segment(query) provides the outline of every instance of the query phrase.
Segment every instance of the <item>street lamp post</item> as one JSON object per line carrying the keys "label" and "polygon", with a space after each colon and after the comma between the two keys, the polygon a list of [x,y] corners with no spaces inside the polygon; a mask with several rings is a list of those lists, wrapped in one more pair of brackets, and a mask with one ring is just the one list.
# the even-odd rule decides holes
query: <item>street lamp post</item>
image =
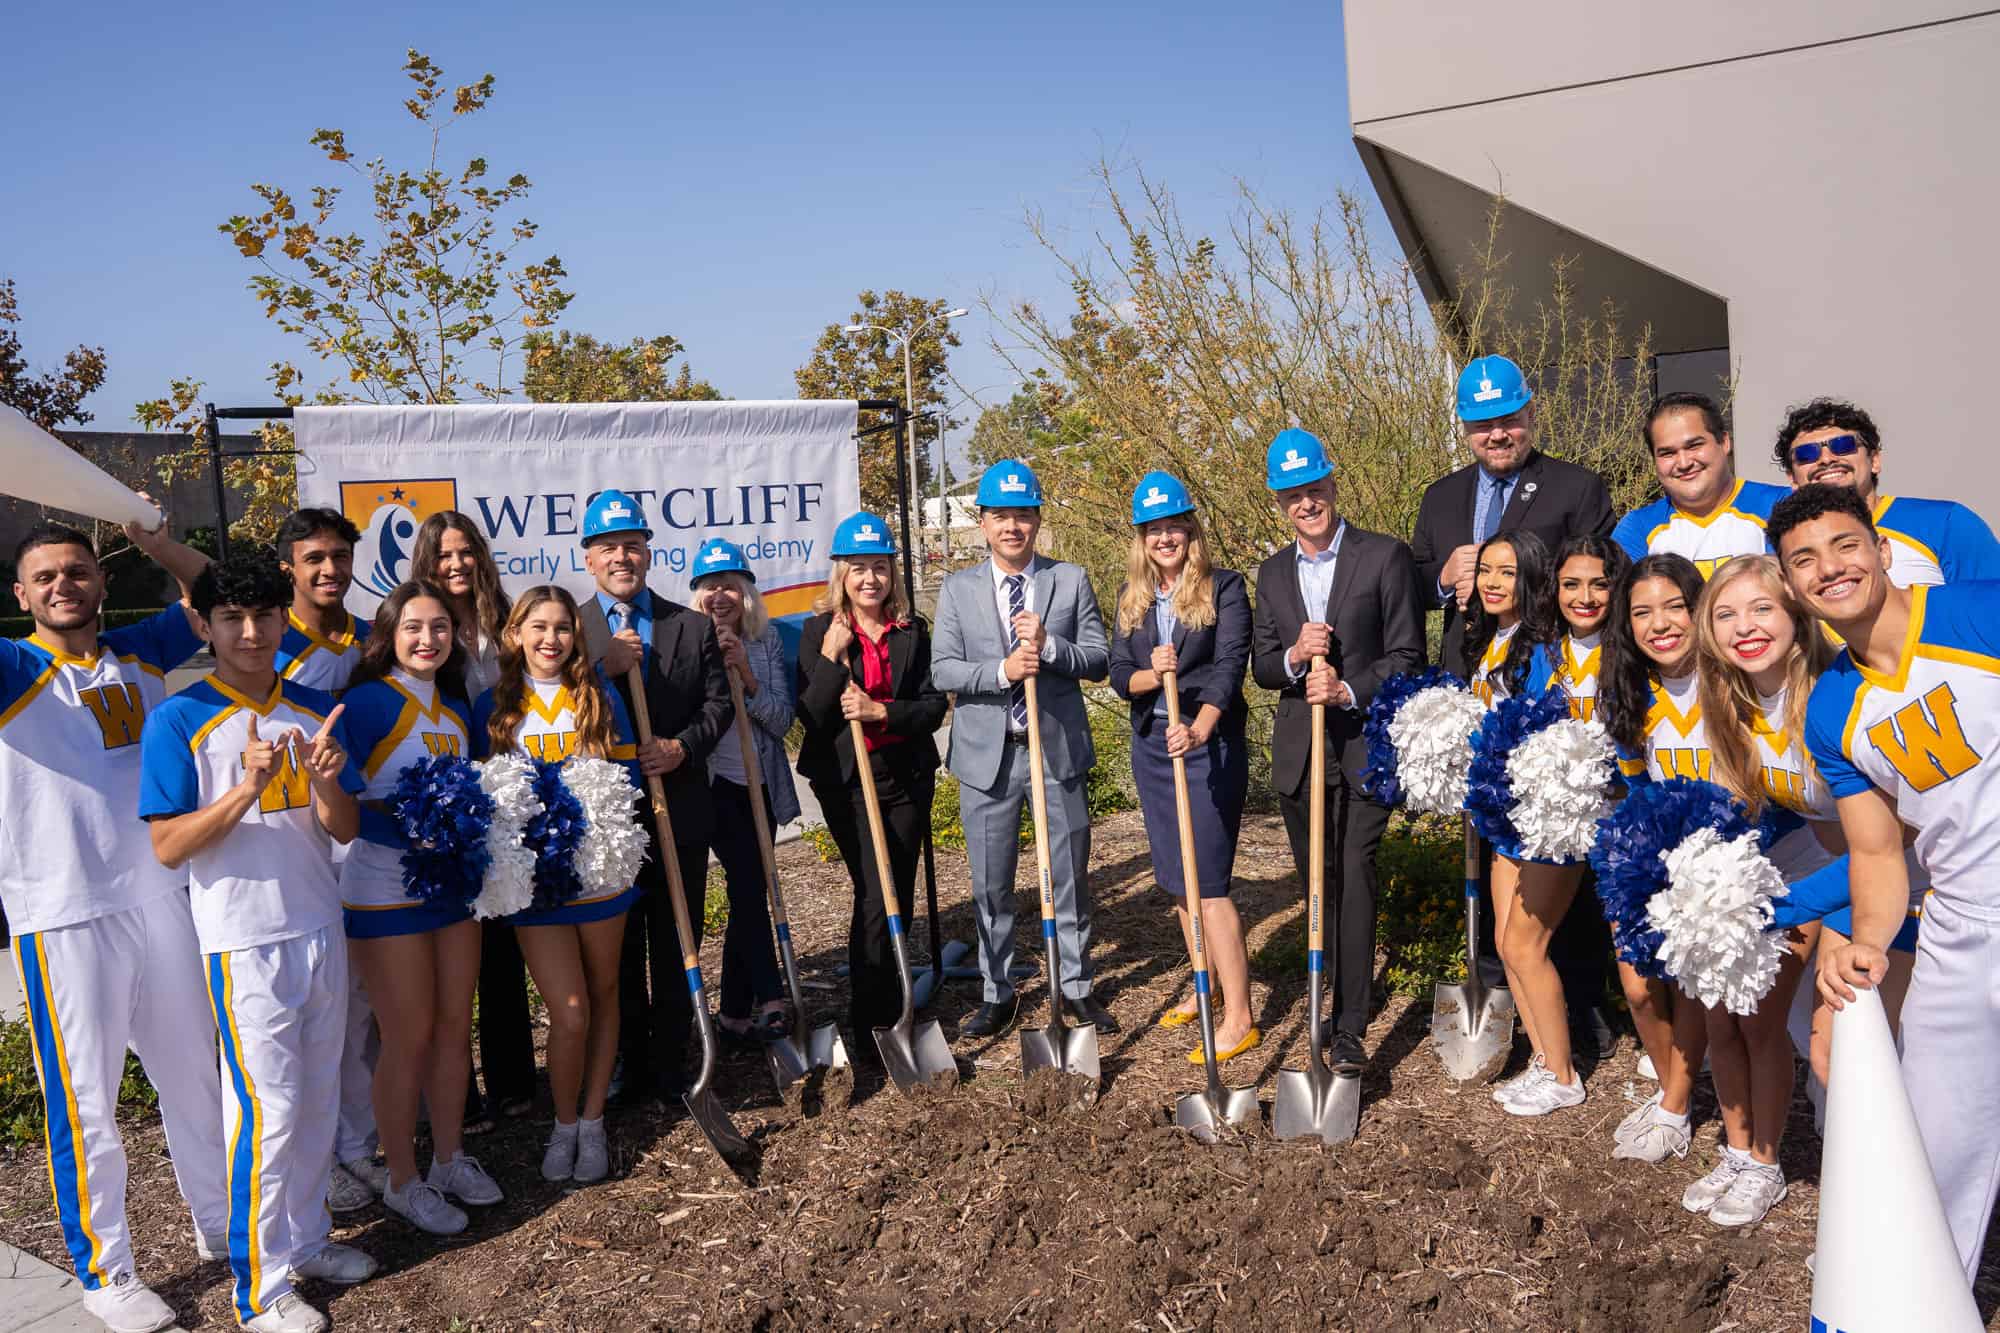
{"label": "street lamp post", "polygon": [[[910,480],[910,493],[916,497],[918,506],[917,523],[919,536],[915,544],[921,559],[924,551],[922,505],[922,494],[918,484],[919,477],[916,432],[912,346],[914,339],[940,320],[949,320],[965,316],[969,312],[964,306],[938,313],[913,328],[907,325],[900,331],[879,326],[856,323],[844,327],[843,332],[853,334],[868,331],[876,331],[901,342],[905,375],[905,440],[906,462],[899,460],[898,467],[908,465]],[[916,590],[910,589],[913,599]]]}

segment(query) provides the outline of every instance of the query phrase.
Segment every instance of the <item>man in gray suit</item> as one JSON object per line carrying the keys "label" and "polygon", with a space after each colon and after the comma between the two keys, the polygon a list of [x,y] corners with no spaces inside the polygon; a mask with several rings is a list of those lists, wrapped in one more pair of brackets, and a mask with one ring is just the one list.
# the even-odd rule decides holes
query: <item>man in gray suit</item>
{"label": "man in gray suit", "polygon": [[1024,679],[1037,679],[1054,903],[1063,997],[1076,1018],[1115,1033],[1119,1024],[1093,996],[1087,955],[1091,930],[1087,885],[1090,831],[1084,784],[1095,757],[1078,681],[1104,679],[1108,673],[1108,641],[1099,609],[1083,569],[1035,554],[1042,498],[1034,473],[1017,460],[1002,460],[984,473],[976,497],[991,559],[947,577],[940,589],[931,661],[934,684],[956,696],[946,765],[960,783],[960,811],[967,844],[979,938],[984,1002],[960,1028],[961,1036],[984,1037],[1003,1031],[1015,1016],[1017,1001],[1011,978],[1020,820],[1030,778]]}

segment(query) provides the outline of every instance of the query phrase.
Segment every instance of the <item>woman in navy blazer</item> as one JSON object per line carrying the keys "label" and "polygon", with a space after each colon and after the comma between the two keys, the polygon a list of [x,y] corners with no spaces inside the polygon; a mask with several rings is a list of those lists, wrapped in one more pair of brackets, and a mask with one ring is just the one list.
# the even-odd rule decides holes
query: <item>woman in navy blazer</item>
{"label": "woman in navy blazer", "polygon": [[[1171,896],[1185,937],[1189,931],[1171,758],[1183,755],[1187,771],[1205,949],[1217,981],[1217,1058],[1226,1059],[1258,1046],[1260,1034],[1253,1025],[1246,950],[1241,923],[1228,894],[1247,788],[1246,703],[1242,689],[1250,652],[1252,613],[1245,580],[1237,572],[1211,568],[1202,530],[1185,487],[1166,473],[1144,477],[1133,497],[1134,535],[1110,649],[1110,683],[1131,705],[1133,774],[1143,810],[1156,881]],[[1176,671],[1181,724],[1169,727],[1162,674]],[[1163,1027],[1182,1027],[1198,1015],[1193,996],[1159,1020]]]}

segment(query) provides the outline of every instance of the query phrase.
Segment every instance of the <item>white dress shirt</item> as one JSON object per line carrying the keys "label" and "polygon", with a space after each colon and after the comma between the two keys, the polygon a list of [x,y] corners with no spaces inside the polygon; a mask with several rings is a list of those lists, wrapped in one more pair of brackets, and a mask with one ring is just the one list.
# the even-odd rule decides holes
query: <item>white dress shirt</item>
{"label": "white dress shirt", "polygon": [[[1007,582],[1011,575],[989,558],[989,568],[993,576],[995,601],[1003,636],[1011,638],[1011,605]],[[1023,610],[1034,613],[1035,585],[1031,562],[1030,569],[1019,576],[1023,579]],[[1053,660],[1053,644],[1045,634],[1040,656],[1044,662]],[[1001,691],[1010,691],[1014,682],[1005,676],[1004,659],[998,673]]]}
{"label": "white dress shirt", "polygon": [[[1296,574],[1307,622],[1322,621],[1332,592],[1340,549],[1345,531],[1345,520],[1337,520],[1337,526],[1327,547],[1317,555],[1309,555],[1294,541]],[[1288,652],[1286,662],[1287,677],[1296,682],[1305,674],[1310,664],[1303,666],[1292,663]],[[1355,706],[1352,688],[1341,682],[1347,700],[1338,706],[1351,709]]]}

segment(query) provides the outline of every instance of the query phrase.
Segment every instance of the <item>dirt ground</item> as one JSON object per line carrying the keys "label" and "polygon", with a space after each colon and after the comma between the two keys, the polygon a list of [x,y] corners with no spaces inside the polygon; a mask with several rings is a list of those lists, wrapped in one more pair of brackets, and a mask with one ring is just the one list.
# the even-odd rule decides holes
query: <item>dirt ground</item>
{"label": "dirt ground", "polygon": [[[1758,1330],[1802,1327],[1809,1301],[1819,1147],[1801,1097],[1784,1154],[1791,1194],[1759,1228],[1730,1234],[1678,1207],[1680,1189],[1714,1162],[1720,1130],[1704,1083],[1693,1152],[1655,1167],[1609,1159],[1612,1127],[1650,1086],[1636,1079],[1631,1038],[1588,1072],[1587,1103],[1534,1122],[1507,1118],[1480,1087],[1455,1087],[1424,1045],[1430,1002],[1391,999],[1371,1027],[1359,1137],[1339,1148],[1273,1141],[1261,1129],[1209,1148],[1170,1126],[1173,1100],[1198,1085],[1187,1034],[1153,1026],[1187,987],[1186,959],[1165,899],[1153,887],[1137,814],[1100,822],[1093,854],[1098,988],[1125,1028],[1102,1042],[1102,1096],[1087,1110],[1020,1076],[1018,1039],[954,1043],[963,1081],[956,1090],[901,1096],[864,1063],[850,1099],[831,1095],[809,1110],[778,1098],[760,1059],[731,1057],[717,1080],[722,1101],[762,1153],[748,1179],[730,1174],[684,1115],[658,1106],[613,1110],[614,1177],[592,1188],[556,1188],[538,1177],[543,1110],[471,1143],[509,1195],[460,1237],[440,1243],[373,1209],[335,1233],[383,1261],[383,1275],[355,1289],[306,1288],[344,1329],[513,1330],[892,1328],[1526,1330]],[[131,1198],[140,1270],[194,1328],[230,1328],[226,1266],[196,1261],[156,1123],[133,1123]],[[843,873],[795,843],[780,858],[811,1000],[836,1010],[850,889]],[[1246,819],[1235,894],[1254,952],[1277,932],[1301,930],[1299,892],[1276,820]],[[1277,1070],[1303,1062],[1303,978],[1253,986],[1264,1046],[1225,1069],[1226,1082],[1272,1091]],[[14,1153],[0,1174],[0,1237],[56,1263],[63,1262],[40,1153]],[[963,858],[946,852],[937,863],[947,939],[973,934]],[[977,983],[955,983],[933,1009],[949,1037],[977,1002]],[[1027,856],[1023,856],[1022,958],[1039,962]],[[1040,1026],[1040,977],[1024,986],[1023,1019]],[[719,942],[709,941],[703,964],[712,986]],[[1988,1272],[1981,1305],[1992,1310],[1997,1286]]]}

